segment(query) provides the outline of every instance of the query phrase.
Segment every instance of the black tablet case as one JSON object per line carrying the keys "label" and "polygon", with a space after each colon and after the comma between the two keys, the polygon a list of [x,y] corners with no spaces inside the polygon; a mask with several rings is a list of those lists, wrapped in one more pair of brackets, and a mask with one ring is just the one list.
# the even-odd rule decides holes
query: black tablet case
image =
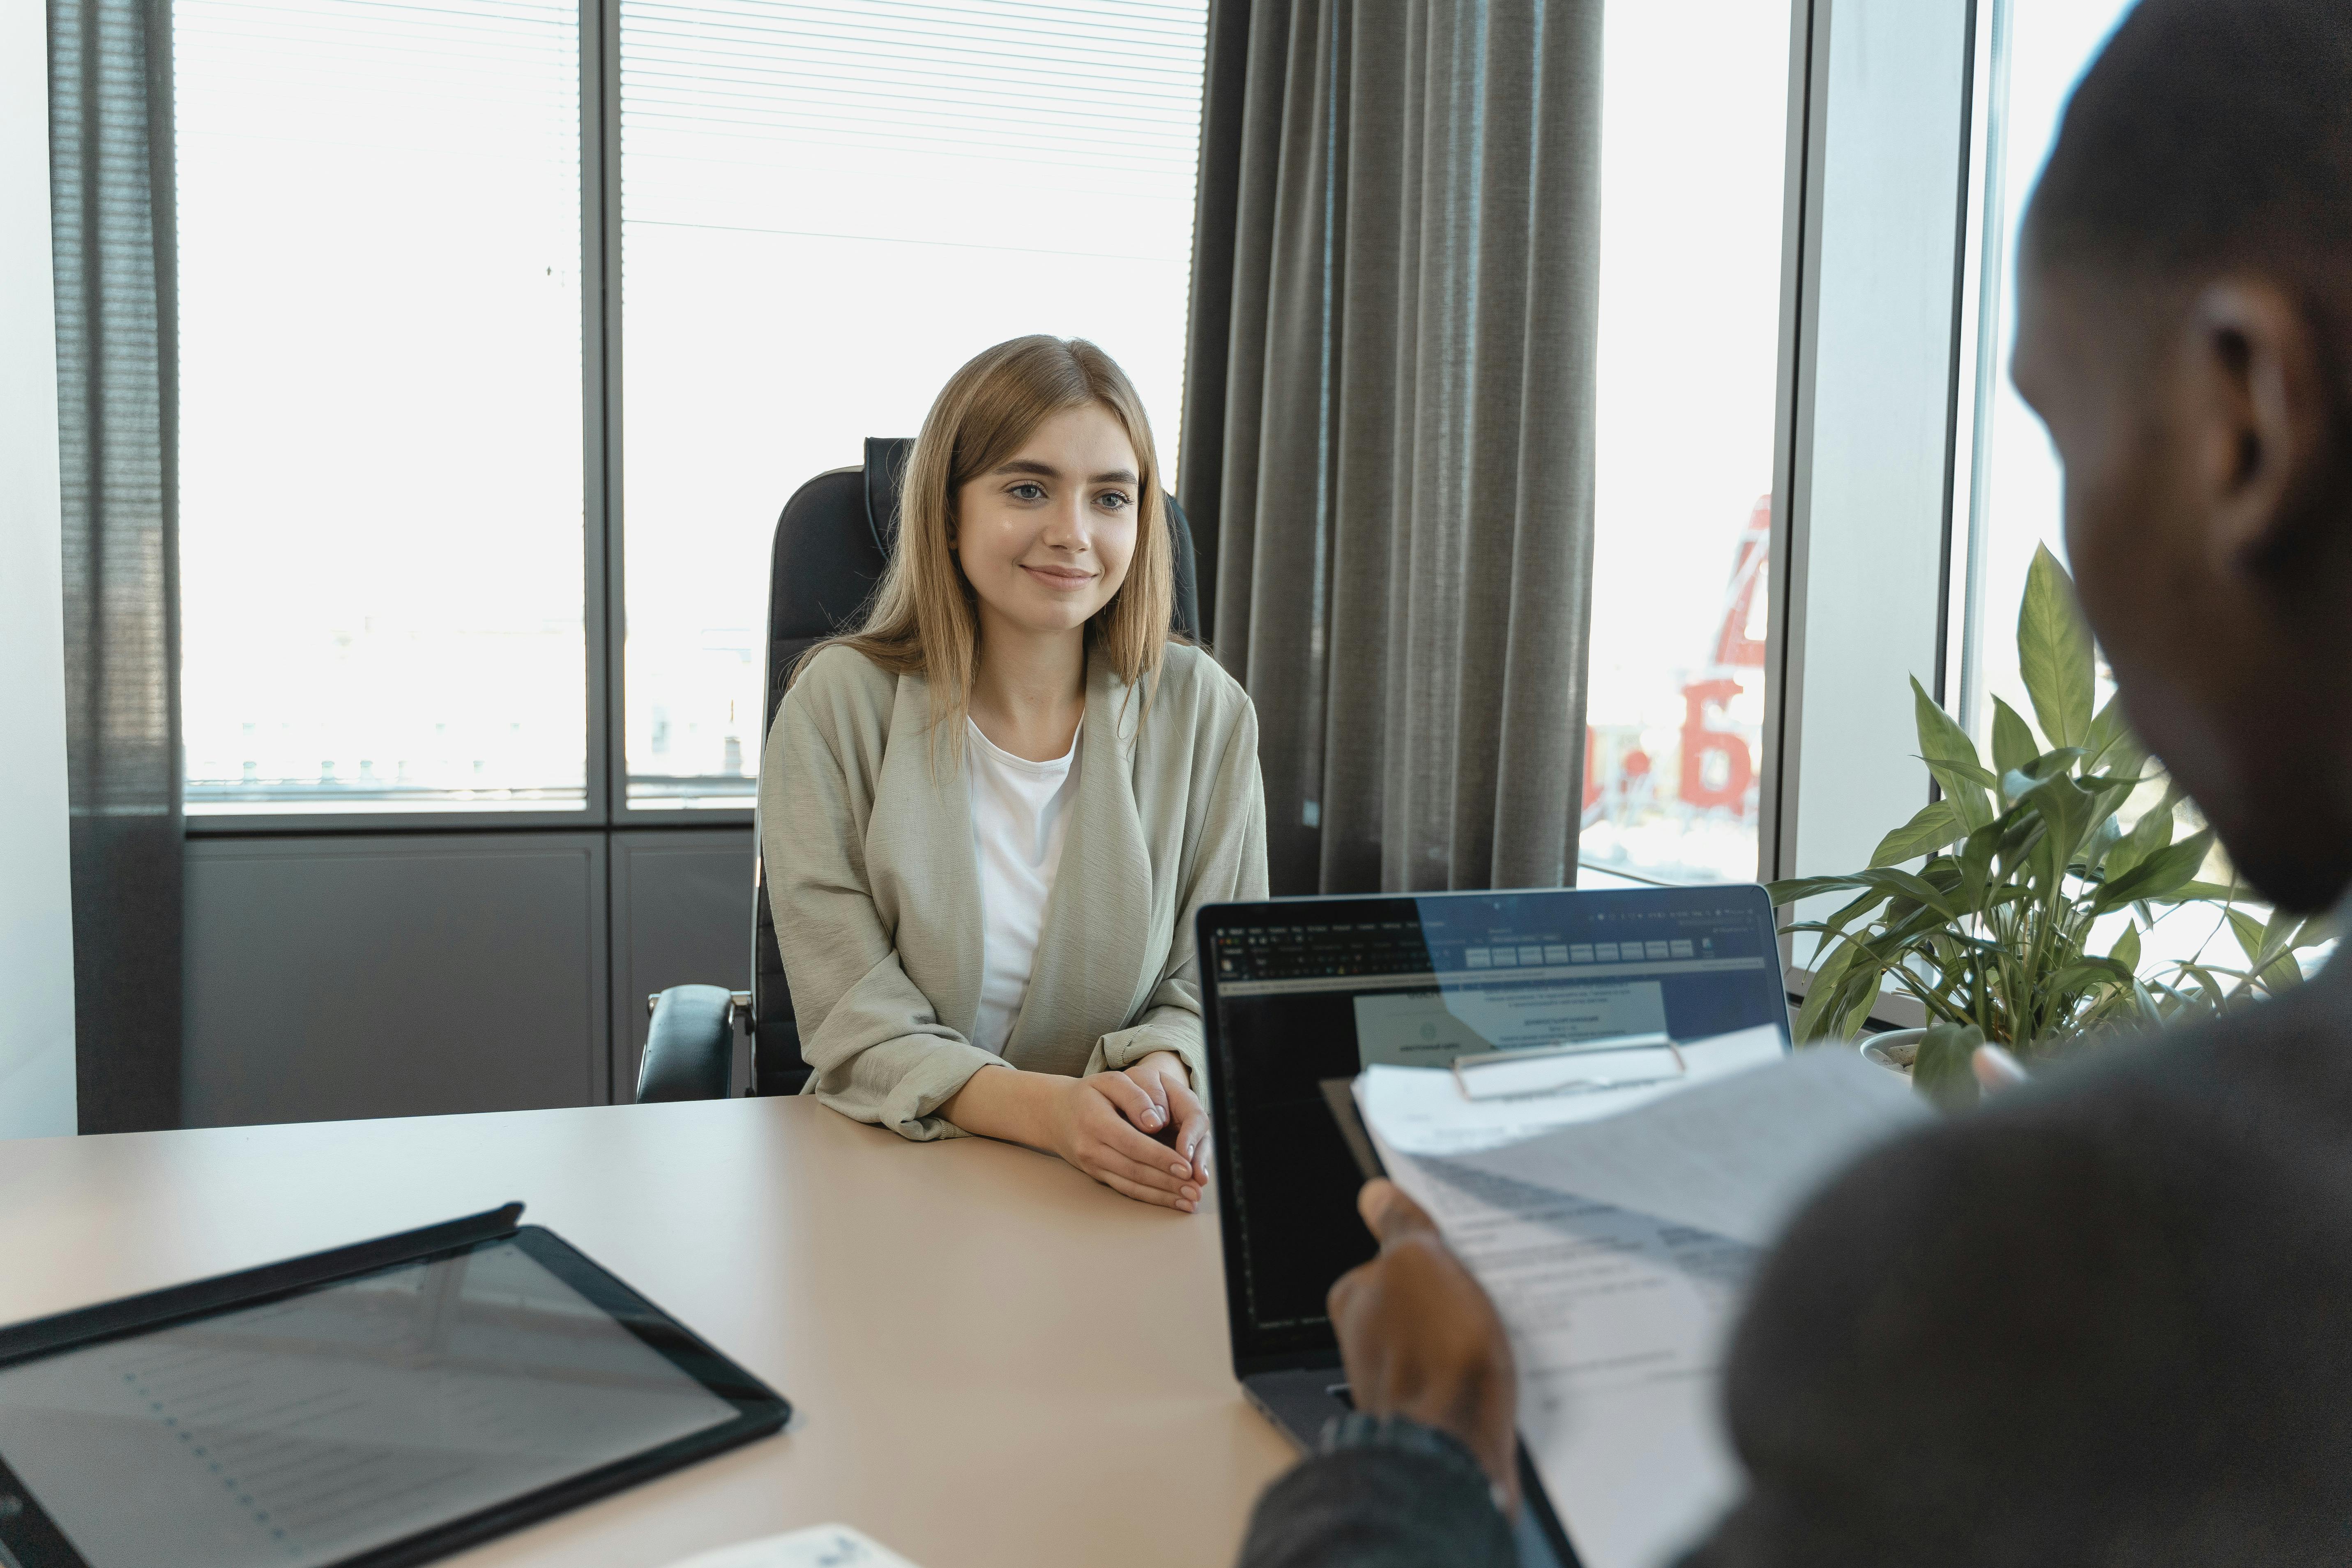
{"label": "black tablet case", "polygon": [[[0,1328],[0,1368],[76,1347],[279,1298],[331,1282],[526,1233],[562,1248],[601,1277],[598,1305],[658,1321],[693,1353],[710,1392],[738,1405],[737,1419],[336,1562],[331,1568],[392,1568],[429,1562],[779,1430],[791,1418],[789,1403],[629,1288],[541,1226],[520,1226],[520,1202],[475,1215]],[[38,1509],[0,1454],[0,1545],[25,1568],[114,1568],[88,1563]],[[710,1369],[725,1376],[724,1386],[709,1383]]]}

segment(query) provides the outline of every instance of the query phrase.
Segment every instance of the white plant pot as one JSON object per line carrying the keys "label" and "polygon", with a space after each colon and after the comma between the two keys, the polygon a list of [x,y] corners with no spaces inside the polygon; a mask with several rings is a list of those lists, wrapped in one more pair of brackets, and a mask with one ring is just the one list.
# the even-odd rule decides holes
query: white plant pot
{"label": "white plant pot", "polygon": [[1924,1027],[1888,1031],[1864,1037],[1857,1043],[1857,1049],[1864,1058],[1907,1079],[1911,1076],[1912,1057],[1927,1031]]}

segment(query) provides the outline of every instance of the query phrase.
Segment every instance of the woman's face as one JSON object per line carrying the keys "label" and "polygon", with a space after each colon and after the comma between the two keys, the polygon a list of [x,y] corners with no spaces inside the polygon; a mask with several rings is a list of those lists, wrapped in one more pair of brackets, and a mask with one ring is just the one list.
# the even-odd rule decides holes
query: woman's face
{"label": "woman's face", "polygon": [[1139,497],[1138,459],[1120,423],[1107,407],[1091,405],[1059,412],[1045,420],[1012,458],[964,485],[957,496],[954,548],[980,602],[983,633],[992,619],[1022,631],[1048,635],[1079,628],[1109,601],[1125,580],[1136,545]]}

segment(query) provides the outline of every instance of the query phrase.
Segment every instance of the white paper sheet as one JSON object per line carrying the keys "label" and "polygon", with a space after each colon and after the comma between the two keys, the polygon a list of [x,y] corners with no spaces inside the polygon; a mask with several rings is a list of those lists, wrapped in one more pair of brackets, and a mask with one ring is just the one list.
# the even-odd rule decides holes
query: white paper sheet
{"label": "white paper sheet", "polygon": [[711,1550],[668,1564],[666,1568],[915,1568],[910,1563],[851,1527],[841,1524],[825,1524]]}
{"label": "white paper sheet", "polygon": [[1754,1259],[1755,1249],[1628,1213],[1381,1146],[1379,1152],[1391,1176],[1438,1221],[1449,1242],[1494,1300],[1512,1342],[1518,1371],[1518,1427],[1584,1568],[1656,1568],[1697,1537],[1736,1494],[1738,1475],[1713,1411],[1720,1339]]}
{"label": "white paper sheet", "polygon": [[1817,1185],[1862,1150],[1935,1115],[1906,1080],[1844,1050],[1819,1050],[1660,1095],[1631,1109],[1580,1126],[1556,1128],[1519,1143],[1462,1154],[1462,1163],[1489,1174],[1644,1214],[1758,1247],[1769,1243]]}
{"label": "white paper sheet", "polygon": [[1933,1114],[1897,1079],[1844,1052],[1783,1058],[1776,1029],[1716,1040],[1685,1084],[1524,1101],[1446,1104],[1430,1085],[1389,1077],[1410,1069],[1370,1068],[1357,1082],[1367,1127],[1390,1173],[1427,1210],[1497,1305],[1519,1363],[1520,1430],[1585,1568],[1658,1568],[1700,1536],[1737,1494],[1740,1478],[1717,1416],[1717,1380],[1730,1327],[1761,1247],[1813,1184],[1863,1147]]}
{"label": "white paper sheet", "polygon": [[1781,1032],[1769,1025],[1682,1045],[1687,1077],[1681,1082],[1516,1099],[1471,1100],[1463,1094],[1451,1068],[1372,1065],[1359,1080],[1358,1100],[1366,1119],[1390,1147],[1415,1155],[1463,1155],[1532,1138],[1557,1128],[1612,1116],[1694,1084],[1782,1059],[1784,1053]]}

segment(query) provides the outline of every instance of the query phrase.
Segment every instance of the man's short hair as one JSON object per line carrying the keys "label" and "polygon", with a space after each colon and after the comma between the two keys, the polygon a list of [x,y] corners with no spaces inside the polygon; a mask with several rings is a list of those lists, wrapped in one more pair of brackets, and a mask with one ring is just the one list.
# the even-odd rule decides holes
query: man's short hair
{"label": "man's short hair", "polygon": [[2143,0],[2120,25],[2075,90],[2033,201],[2025,237],[2029,255],[2044,264],[2082,265],[2158,280],[2217,271],[2256,258],[2305,271],[2315,261],[2352,267],[2352,0]]}

